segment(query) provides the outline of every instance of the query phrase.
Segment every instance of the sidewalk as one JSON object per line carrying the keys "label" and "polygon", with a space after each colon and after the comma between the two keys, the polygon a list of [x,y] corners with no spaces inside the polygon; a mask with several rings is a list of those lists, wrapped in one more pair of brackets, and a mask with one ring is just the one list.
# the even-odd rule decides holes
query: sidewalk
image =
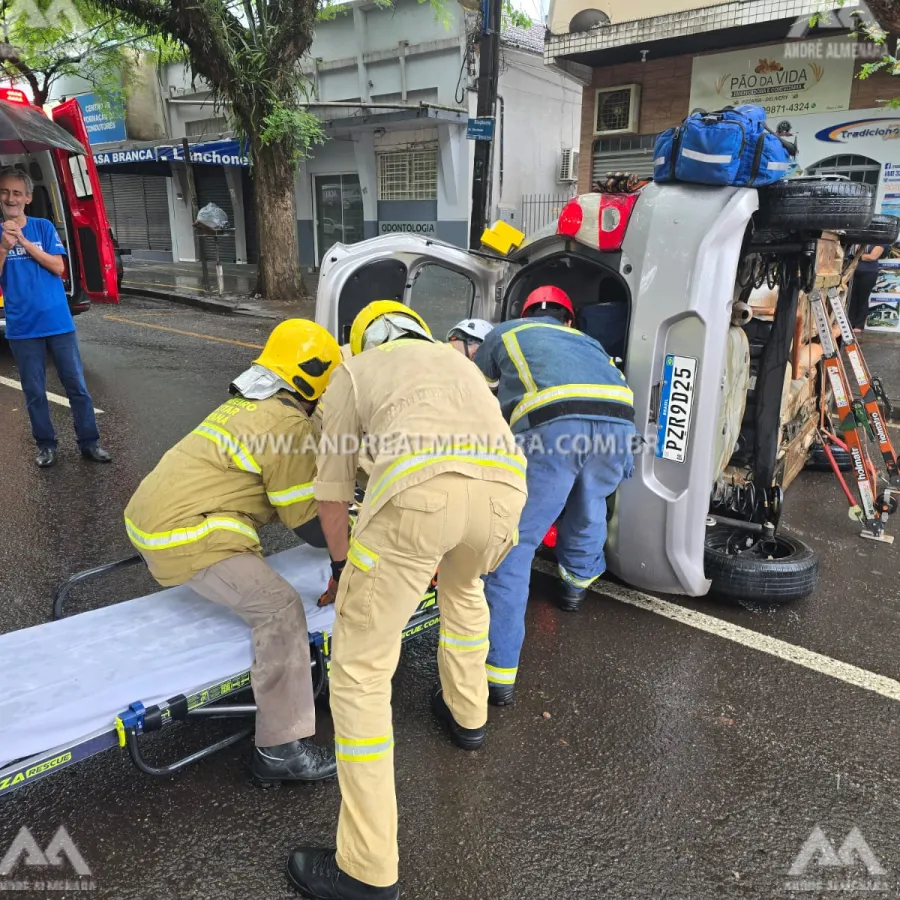
{"label": "sidewalk", "polygon": [[[209,262],[209,290],[203,284],[202,267],[199,262],[166,262],[130,259],[125,257],[124,276],[121,288],[122,295],[138,295],[201,308],[211,311],[248,315],[276,319],[282,319],[296,316],[311,317],[314,311],[314,299],[304,300],[294,304],[269,301],[253,295],[257,274],[256,265],[223,264],[223,294],[219,296],[215,262]],[[314,298],[318,280],[318,272],[312,273],[304,269],[302,273],[308,293]]]}

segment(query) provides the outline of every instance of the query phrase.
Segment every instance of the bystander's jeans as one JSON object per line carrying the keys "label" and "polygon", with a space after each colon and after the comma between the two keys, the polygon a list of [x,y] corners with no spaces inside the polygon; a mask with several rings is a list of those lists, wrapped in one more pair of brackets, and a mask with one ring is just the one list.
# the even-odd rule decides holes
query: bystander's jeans
{"label": "bystander's jeans", "polygon": [[92,399],[87,389],[75,330],[67,333],[47,337],[26,339],[10,339],[9,343],[16,362],[25,396],[34,439],[40,449],[56,449],[58,444],[50,415],[49,404],[46,391],[46,358],[49,351],[70,403],[78,446],[81,451],[99,443],[99,436]]}
{"label": "bystander's jeans", "polygon": [[632,423],[571,418],[554,420],[517,436],[527,460],[528,498],[519,522],[519,541],[496,570],[485,577],[485,593],[490,611],[489,651],[486,666],[489,685],[514,685],[525,635],[525,618],[533,556],[549,529],[566,508],[558,530],[556,553],[562,579],[578,587],[588,587],[605,569],[604,547],[607,536],[607,499],[633,471],[633,442],[636,432]]}

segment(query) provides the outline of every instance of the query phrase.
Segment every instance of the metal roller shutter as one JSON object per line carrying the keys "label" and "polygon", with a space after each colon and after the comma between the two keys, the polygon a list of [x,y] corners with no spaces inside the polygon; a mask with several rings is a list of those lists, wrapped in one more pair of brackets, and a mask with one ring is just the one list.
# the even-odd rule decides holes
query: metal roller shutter
{"label": "metal roller shutter", "polygon": [[[232,200],[223,166],[194,165],[193,169],[199,207],[202,209],[207,203],[214,203],[224,211],[228,217],[228,231],[218,238],[219,257],[222,262],[234,263],[236,259],[236,250],[234,232],[234,213]],[[212,261],[216,259],[215,239],[208,236],[200,236],[201,247],[206,259]]]}
{"label": "metal roller shutter", "polygon": [[166,177],[131,174],[115,174],[103,172],[98,174],[105,207],[111,228],[121,250],[126,251],[156,250],[161,251],[171,251],[172,243],[169,216],[167,181]]}
{"label": "metal roller shutter", "polygon": [[639,176],[653,178],[653,156],[652,149],[643,149],[639,150],[605,152],[596,150],[593,157],[592,176],[592,184],[597,182],[610,172],[624,172],[633,173]]}

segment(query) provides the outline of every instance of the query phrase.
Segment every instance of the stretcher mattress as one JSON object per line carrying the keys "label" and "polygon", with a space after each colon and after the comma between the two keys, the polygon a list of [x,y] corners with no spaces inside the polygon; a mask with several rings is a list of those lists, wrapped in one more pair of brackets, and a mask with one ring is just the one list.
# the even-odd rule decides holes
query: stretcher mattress
{"label": "stretcher mattress", "polygon": [[[0,635],[0,765],[69,743],[115,723],[115,718],[132,703],[141,702],[148,706],[250,669],[253,657],[250,630],[238,615],[201,597],[185,585],[48,623]],[[328,551],[303,545],[268,557],[267,562],[296,588],[303,599],[310,633],[331,632],[334,619],[334,606],[319,608],[315,601],[326,589],[331,570]]]}

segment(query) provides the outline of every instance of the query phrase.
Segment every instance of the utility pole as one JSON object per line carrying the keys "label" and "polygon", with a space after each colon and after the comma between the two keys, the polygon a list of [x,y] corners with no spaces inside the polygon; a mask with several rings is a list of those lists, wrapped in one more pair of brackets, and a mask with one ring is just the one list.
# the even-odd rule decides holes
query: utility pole
{"label": "utility pole", "polygon": [[[481,118],[491,118],[495,125],[496,108],[498,89],[500,40],[502,9],[502,0],[482,0],[482,32],[479,48],[479,67],[476,117]],[[493,132],[490,140],[475,140],[470,237],[470,249],[477,249],[481,244],[481,236],[487,224],[493,138]]]}
{"label": "utility pole", "polygon": [[196,189],[188,139],[184,137],[182,141],[188,188],[192,212],[192,229],[194,238],[195,255],[201,263],[203,285],[205,290],[209,291],[209,277],[208,264],[197,227],[193,223],[196,222],[199,209],[198,195]]}

